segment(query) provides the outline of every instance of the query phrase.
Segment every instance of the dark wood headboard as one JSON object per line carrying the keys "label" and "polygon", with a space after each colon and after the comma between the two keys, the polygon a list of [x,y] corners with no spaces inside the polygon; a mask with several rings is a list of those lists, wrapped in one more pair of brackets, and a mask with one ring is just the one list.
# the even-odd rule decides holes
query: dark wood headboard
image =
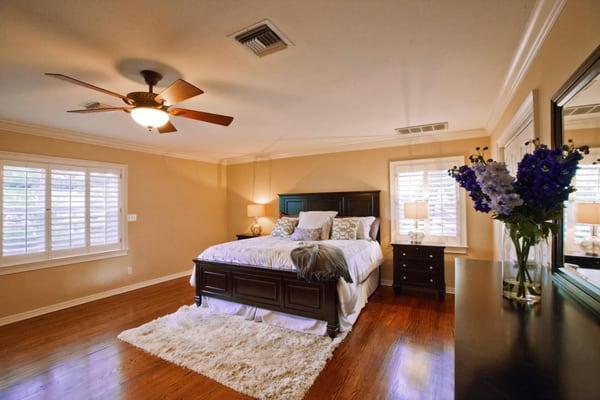
{"label": "dark wood headboard", "polygon": [[354,191],[352,192],[335,192],[313,193],[285,194],[279,194],[279,210],[280,214],[289,215],[296,215],[301,211],[337,211],[339,217],[347,217],[380,216],[380,206],[379,199],[380,191]]}

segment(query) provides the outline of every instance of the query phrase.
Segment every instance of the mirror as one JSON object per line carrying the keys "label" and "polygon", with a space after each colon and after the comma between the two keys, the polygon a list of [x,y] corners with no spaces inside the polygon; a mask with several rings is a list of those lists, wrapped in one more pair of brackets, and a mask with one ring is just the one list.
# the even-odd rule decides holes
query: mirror
{"label": "mirror", "polygon": [[588,307],[600,315],[600,126],[600,46],[583,64],[557,93],[552,100],[552,132],[553,146],[558,146],[572,142],[577,146],[588,145],[591,152],[583,158],[574,180],[575,192],[570,195],[560,226],[559,233],[553,237],[553,265],[554,279],[561,287],[574,295]]}

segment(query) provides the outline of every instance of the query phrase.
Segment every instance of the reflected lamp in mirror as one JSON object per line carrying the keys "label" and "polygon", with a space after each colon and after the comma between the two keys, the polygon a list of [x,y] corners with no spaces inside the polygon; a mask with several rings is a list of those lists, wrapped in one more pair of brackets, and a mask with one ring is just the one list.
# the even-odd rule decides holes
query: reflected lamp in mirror
{"label": "reflected lamp in mirror", "polygon": [[254,222],[251,226],[250,230],[253,235],[258,236],[260,235],[262,230],[261,226],[258,221],[258,218],[265,216],[265,204],[251,204],[247,206],[247,216],[255,218]]}
{"label": "reflected lamp in mirror", "polygon": [[586,255],[597,256],[600,254],[600,239],[598,236],[598,225],[600,225],[600,203],[577,203],[576,216],[576,221],[579,223],[591,225],[591,236],[582,240],[580,245],[586,253]]}
{"label": "reflected lamp in mirror", "polygon": [[419,221],[426,220],[428,217],[428,209],[427,204],[424,200],[419,202],[410,202],[404,203],[404,216],[406,219],[410,219],[414,220],[415,225],[413,231],[409,232],[410,241],[414,244],[420,244],[422,241],[425,235],[424,233],[419,231]]}

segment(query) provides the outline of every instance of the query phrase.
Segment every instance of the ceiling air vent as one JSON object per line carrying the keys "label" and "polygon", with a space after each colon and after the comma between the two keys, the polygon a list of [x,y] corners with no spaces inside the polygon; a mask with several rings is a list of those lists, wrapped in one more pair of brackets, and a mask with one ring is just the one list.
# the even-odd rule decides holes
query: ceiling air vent
{"label": "ceiling air vent", "polygon": [[263,21],[244,29],[231,35],[235,40],[250,50],[259,57],[261,57],[286,48],[289,46],[293,46],[293,43],[279,30],[269,20],[263,20]]}
{"label": "ceiling air vent", "polygon": [[588,105],[584,105],[578,106],[566,107],[563,112],[565,116],[572,116],[586,114],[590,114],[599,113],[600,111],[600,104],[592,104]]}
{"label": "ceiling air vent", "polygon": [[440,122],[442,123],[437,123],[421,125],[408,127],[398,128],[395,129],[396,133],[401,135],[414,134],[425,133],[429,133],[437,131],[448,130],[448,122]]}

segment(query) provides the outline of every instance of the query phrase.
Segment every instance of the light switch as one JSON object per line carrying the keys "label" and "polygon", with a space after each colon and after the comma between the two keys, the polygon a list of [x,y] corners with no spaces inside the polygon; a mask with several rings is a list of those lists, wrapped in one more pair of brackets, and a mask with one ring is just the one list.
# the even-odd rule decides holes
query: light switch
{"label": "light switch", "polygon": [[130,222],[136,222],[137,220],[137,214],[128,214],[127,217],[127,221]]}

